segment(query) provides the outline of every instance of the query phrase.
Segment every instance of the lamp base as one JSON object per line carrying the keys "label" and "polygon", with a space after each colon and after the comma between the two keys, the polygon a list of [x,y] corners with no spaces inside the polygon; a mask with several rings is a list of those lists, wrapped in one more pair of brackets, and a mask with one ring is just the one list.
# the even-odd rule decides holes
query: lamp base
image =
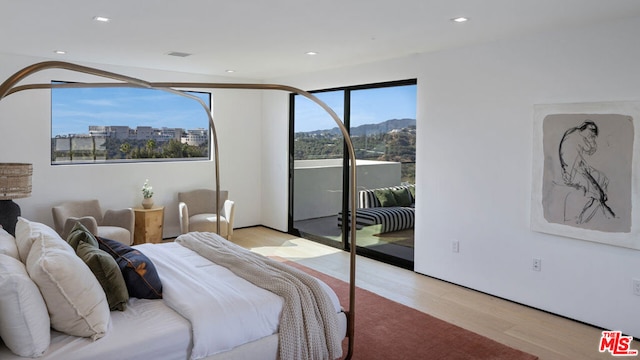
{"label": "lamp base", "polygon": [[18,220],[17,219],[21,214],[20,206],[11,200],[0,200],[0,225],[9,233],[15,237],[15,227]]}

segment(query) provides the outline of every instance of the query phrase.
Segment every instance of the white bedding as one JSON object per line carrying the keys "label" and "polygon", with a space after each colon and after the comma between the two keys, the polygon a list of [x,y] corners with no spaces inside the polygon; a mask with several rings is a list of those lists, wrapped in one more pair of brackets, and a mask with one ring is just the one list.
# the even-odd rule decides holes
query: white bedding
{"label": "white bedding", "polygon": [[[43,357],[39,358],[45,360],[57,359],[72,360],[88,359],[95,360],[126,359],[182,360],[192,358],[197,359],[226,352],[246,343],[260,344],[278,331],[278,322],[283,303],[281,298],[238,277],[225,268],[212,263],[191,250],[175,243],[147,244],[134,246],[153,261],[163,284],[164,300],[150,300],[130,299],[126,311],[111,311],[111,324],[106,336],[94,342],[85,338],[75,337],[52,331],[51,345]],[[4,346],[0,346],[0,359],[24,359],[13,354]],[[326,284],[321,283],[330,293],[337,313],[341,309],[336,297]],[[341,315],[341,329],[344,333],[347,318]],[[204,293],[212,294],[214,298],[203,298]],[[262,353],[268,357],[275,355]]]}
{"label": "white bedding", "polygon": [[196,252],[214,263],[224,266],[240,277],[283,298],[284,302],[279,318],[279,355],[282,360],[321,359],[333,359],[340,358],[342,354],[342,340],[345,336],[340,332],[337,315],[337,299],[331,297],[319,280],[303,272],[257,254],[228,241],[216,234],[200,232],[191,232],[179,236],[175,242]]}
{"label": "white bedding", "polygon": [[277,332],[279,318],[283,303],[280,297],[268,291],[255,286],[232,273],[227,269],[211,262],[192,251],[176,243],[157,244],[145,244],[136,246],[153,261],[163,284],[163,298],[166,304],[191,321],[193,329],[193,352],[190,358],[198,359],[231,349],[239,345],[259,339]]}
{"label": "white bedding", "polygon": [[[191,341],[189,322],[171,309],[161,300],[144,300],[132,298],[128,303],[127,310],[123,312],[117,311],[111,312],[111,326],[104,337],[94,342],[87,338],[70,336],[52,330],[51,345],[43,357],[37,358],[44,360],[88,360],[134,359],[175,360],[188,358]],[[14,354],[4,346],[0,346],[0,359],[7,360],[25,359]]]}

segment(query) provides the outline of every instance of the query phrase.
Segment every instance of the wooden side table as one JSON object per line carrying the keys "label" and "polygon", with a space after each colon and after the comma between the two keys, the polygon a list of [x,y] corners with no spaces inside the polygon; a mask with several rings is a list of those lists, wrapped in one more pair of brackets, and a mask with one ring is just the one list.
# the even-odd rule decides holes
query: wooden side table
{"label": "wooden side table", "polygon": [[139,208],[134,208],[135,218],[134,241],[134,245],[145,243],[159,243],[162,241],[164,212],[164,207],[158,207],[149,209]]}

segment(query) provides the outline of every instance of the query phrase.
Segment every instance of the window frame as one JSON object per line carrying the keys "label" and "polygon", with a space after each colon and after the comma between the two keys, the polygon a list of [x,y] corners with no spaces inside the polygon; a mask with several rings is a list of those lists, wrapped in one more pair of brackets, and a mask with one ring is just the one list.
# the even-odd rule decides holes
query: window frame
{"label": "window frame", "polygon": [[[50,164],[53,166],[99,164],[139,163],[156,162],[210,161],[212,157],[212,134],[211,125],[207,116],[206,128],[163,127],[159,128],[154,128],[143,123],[120,125],[88,125],[87,133],[75,133],[64,135],[54,135],[55,117],[54,91],[74,89],[67,87],[52,87],[50,96],[51,104],[50,137],[51,141]],[[184,145],[182,139],[189,131],[202,131],[201,136],[206,132],[206,140],[199,146],[204,156],[162,157],[108,158],[106,142],[109,136],[93,135],[91,127],[95,126],[94,130],[101,128],[113,134],[126,126],[129,133],[142,129],[151,131],[150,139],[124,139],[124,143],[135,142],[137,147],[131,151],[137,150],[139,154],[152,140],[156,146],[158,142],[167,143],[173,140],[177,141],[179,145]],[[109,95],[117,95],[118,88],[124,91],[133,89],[137,91],[158,91],[170,96],[180,97],[181,96],[161,89],[152,89],[129,87],[125,86],[124,87],[92,87],[74,88],[85,90],[89,89],[94,91],[107,90],[111,92],[94,98],[99,99],[109,99]],[[74,160],[73,145],[74,139],[91,143],[92,148],[81,149],[85,154],[83,159]],[[184,90],[185,93],[196,95],[203,100],[208,107],[208,111],[212,112],[212,93],[205,91]],[[57,161],[57,153],[62,155],[64,151],[68,151],[68,160]],[[51,84],[73,84],[73,82],[53,80]],[[194,99],[184,98],[193,102],[201,112],[203,107]],[[68,150],[56,150],[59,142],[64,146],[68,146]],[[147,155],[159,155],[155,149],[148,149]],[[182,147],[182,151],[197,151],[190,147]],[[109,150],[121,152],[121,147],[117,149],[112,148]],[[174,133],[179,130],[183,131],[179,136]],[[102,139],[106,141],[99,144],[95,142]],[[69,146],[62,142],[69,139]],[[122,141],[123,139],[114,138],[115,141]],[[173,132],[172,139],[167,138]],[[145,146],[140,146],[143,141]],[[81,136],[69,136],[71,135],[83,135]],[[163,136],[168,140],[162,140]]]}

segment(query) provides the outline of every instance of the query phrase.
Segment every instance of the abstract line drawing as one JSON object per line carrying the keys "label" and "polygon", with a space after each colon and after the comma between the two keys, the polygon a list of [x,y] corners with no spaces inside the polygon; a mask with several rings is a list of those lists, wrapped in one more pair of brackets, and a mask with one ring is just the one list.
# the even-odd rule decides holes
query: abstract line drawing
{"label": "abstract line drawing", "polygon": [[533,231],[640,250],[640,183],[637,178],[640,173],[640,132],[636,130],[640,119],[640,102],[625,102],[599,102],[534,105],[531,210],[531,227]]}
{"label": "abstract line drawing", "polygon": [[[565,197],[564,215],[565,221],[574,221],[579,224],[588,222],[599,212],[607,218],[615,218],[615,213],[608,203],[607,189],[609,184],[609,179],[606,175],[589,164],[588,157],[592,156],[597,150],[598,127],[594,121],[586,120],[580,125],[566,130],[559,144],[558,153],[564,184],[575,189],[577,191],[568,193]],[[577,214],[572,214],[569,205],[570,197],[583,197],[579,200],[583,203]]]}

